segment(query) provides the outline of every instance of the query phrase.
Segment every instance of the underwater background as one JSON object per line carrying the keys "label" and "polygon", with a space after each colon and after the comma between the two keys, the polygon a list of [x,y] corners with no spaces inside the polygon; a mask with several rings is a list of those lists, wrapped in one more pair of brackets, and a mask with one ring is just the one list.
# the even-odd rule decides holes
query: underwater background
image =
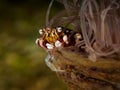
{"label": "underwater background", "polygon": [[[35,44],[35,41],[39,35],[38,30],[41,28],[45,27],[45,17],[48,5],[49,5],[50,0],[0,0],[0,90],[66,90],[66,87],[56,74],[56,73],[51,71],[47,66],[44,61],[45,58],[47,54],[43,49],[38,47],[39,46]],[[55,2],[52,8],[51,15],[60,11],[62,6],[59,3]]]}

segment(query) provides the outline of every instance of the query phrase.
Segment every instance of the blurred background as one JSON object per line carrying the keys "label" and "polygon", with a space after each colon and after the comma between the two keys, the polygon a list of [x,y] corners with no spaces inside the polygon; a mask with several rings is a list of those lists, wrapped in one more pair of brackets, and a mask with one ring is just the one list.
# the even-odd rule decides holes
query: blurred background
{"label": "blurred background", "polygon": [[[46,52],[35,44],[35,40],[39,37],[38,29],[45,27],[45,17],[48,5],[49,5],[50,0],[0,0],[0,90],[66,90],[66,87],[56,74],[56,73],[51,71],[47,66],[44,61],[45,58],[47,54]],[[59,3],[55,2],[52,8],[51,15],[51,16],[60,11],[62,6]]]}

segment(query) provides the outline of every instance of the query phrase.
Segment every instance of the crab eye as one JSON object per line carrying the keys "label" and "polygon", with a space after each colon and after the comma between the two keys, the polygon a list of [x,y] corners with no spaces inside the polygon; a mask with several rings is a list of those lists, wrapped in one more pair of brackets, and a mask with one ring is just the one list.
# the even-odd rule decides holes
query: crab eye
{"label": "crab eye", "polygon": [[40,36],[41,35],[43,34],[43,30],[41,28],[39,31]]}
{"label": "crab eye", "polygon": [[60,27],[58,27],[57,30],[58,32],[62,32],[62,28]]}

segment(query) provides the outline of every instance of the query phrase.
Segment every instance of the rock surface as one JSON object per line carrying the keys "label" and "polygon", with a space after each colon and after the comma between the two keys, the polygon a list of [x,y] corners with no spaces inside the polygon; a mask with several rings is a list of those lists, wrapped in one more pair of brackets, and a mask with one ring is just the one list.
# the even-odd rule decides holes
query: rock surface
{"label": "rock surface", "polygon": [[74,52],[66,50],[59,50],[61,51],[56,50],[54,53],[54,55],[56,58],[57,62],[55,63],[56,67],[60,68],[61,69],[66,71],[62,72],[57,72],[58,76],[65,82],[70,90],[120,90],[120,58],[98,58],[97,61],[94,62],[90,60],[86,57]]}

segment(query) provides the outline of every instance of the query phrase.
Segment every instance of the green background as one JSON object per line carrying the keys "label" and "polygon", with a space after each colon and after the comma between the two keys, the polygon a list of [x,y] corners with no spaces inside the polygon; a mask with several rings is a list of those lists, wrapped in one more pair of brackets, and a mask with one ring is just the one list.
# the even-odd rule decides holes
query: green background
{"label": "green background", "polygon": [[[42,48],[38,47],[39,46],[35,44],[35,41],[39,36],[38,30],[43,27],[45,27],[45,17],[48,5],[49,5],[50,0],[0,0],[0,90],[66,90],[66,88],[63,82],[57,77],[56,73],[51,71],[47,66],[44,61],[45,58],[47,54]],[[51,15],[53,15],[59,11],[60,11],[61,7],[60,3],[55,2],[52,8]]]}

